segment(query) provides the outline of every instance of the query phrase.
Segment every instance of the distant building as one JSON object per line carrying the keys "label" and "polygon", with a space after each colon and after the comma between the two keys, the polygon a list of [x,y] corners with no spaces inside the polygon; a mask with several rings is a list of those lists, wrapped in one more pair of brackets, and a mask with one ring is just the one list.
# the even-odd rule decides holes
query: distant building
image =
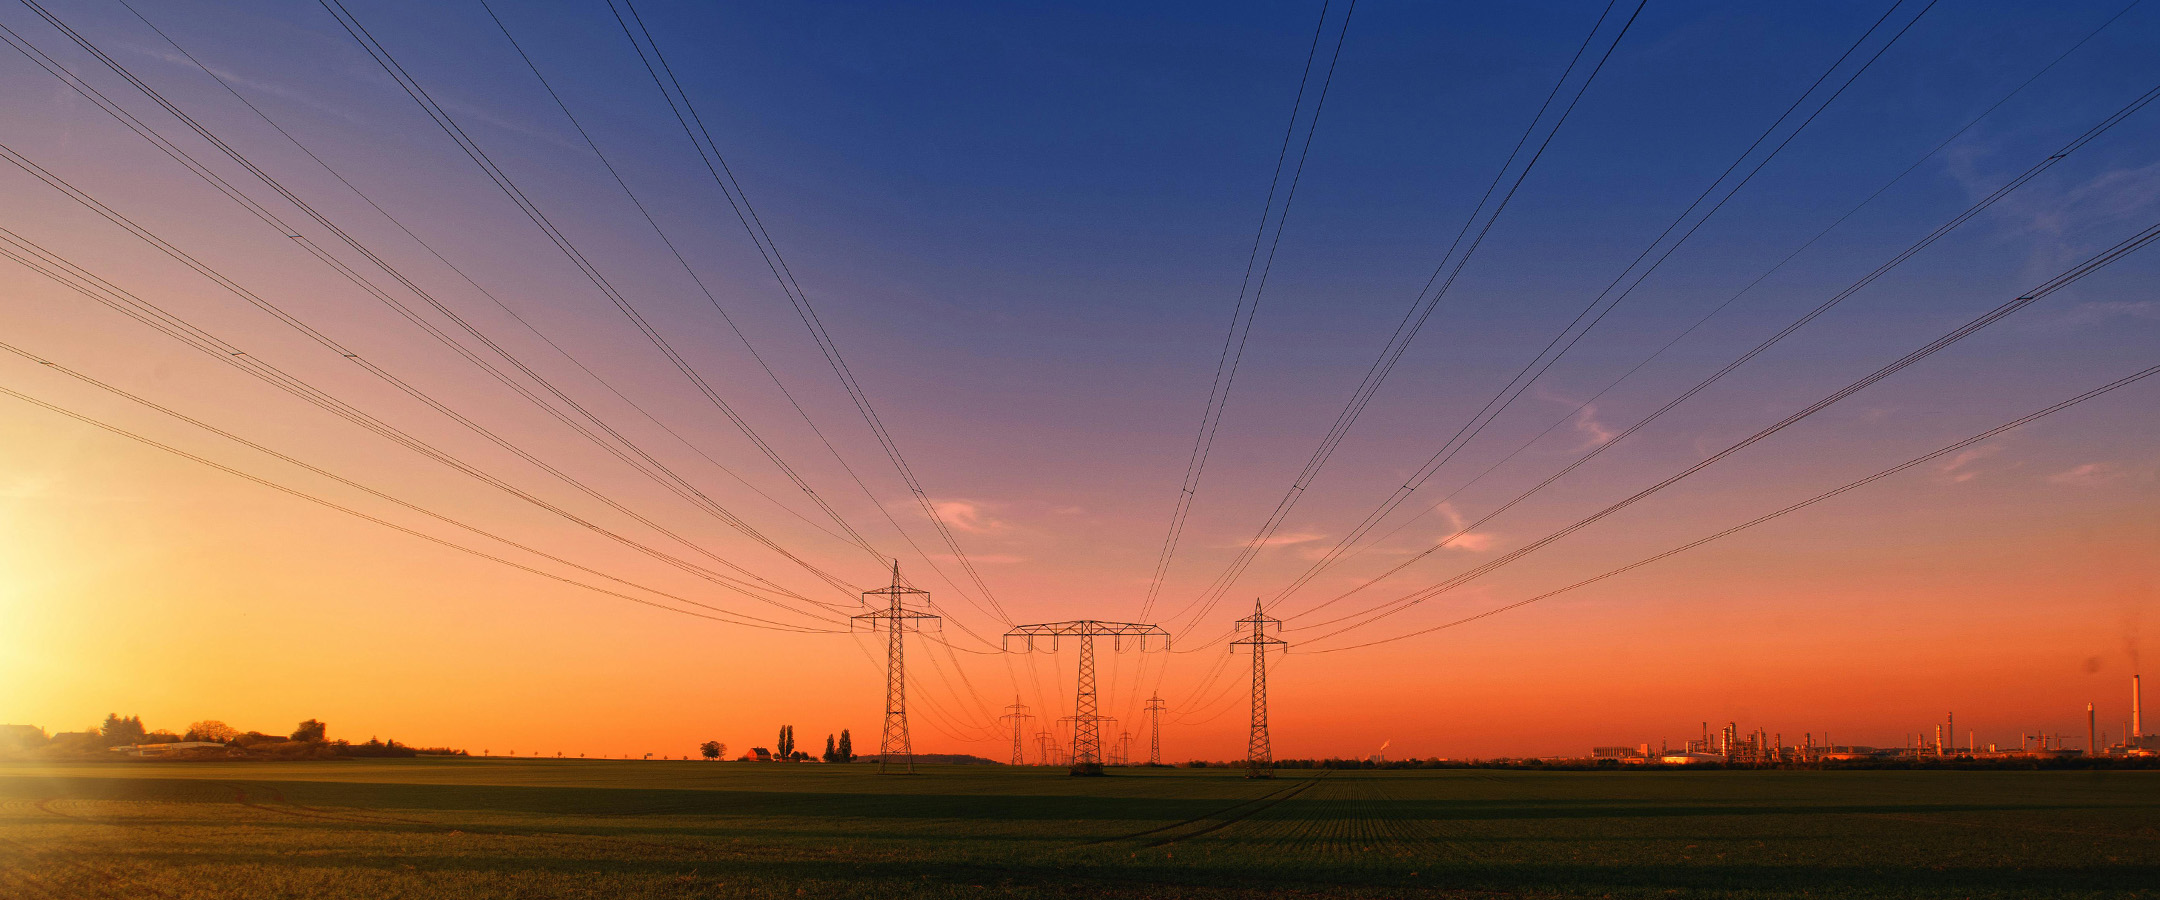
{"label": "distant building", "polygon": [[109,752],[114,752],[141,757],[154,757],[176,752],[182,752],[198,750],[227,750],[227,745],[215,742],[187,741],[185,742],[168,742],[117,746],[108,748]]}
{"label": "distant building", "polygon": [[49,740],[43,729],[34,725],[0,725],[0,749],[28,749],[44,746]]}
{"label": "distant building", "polygon": [[1697,751],[1669,751],[1659,756],[1657,761],[1662,764],[1671,765],[1689,765],[1723,763],[1728,760],[1724,755]]}

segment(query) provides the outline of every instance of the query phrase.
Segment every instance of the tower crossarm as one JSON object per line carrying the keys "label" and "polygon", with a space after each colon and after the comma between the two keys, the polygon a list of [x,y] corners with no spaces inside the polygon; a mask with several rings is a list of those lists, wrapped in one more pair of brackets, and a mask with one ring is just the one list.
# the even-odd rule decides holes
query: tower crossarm
{"label": "tower crossarm", "polygon": [[1134,639],[1142,651],[1148,650],[1149,638],[1158,639],[1160,649],[1169,650],[1170,634],[1157,625],[1096,620],[1072,620],[1016,626],[1005,634],[1003,648],[1010,653],[1015,639],[1023,640],[1025,652],[1036,651],[1039,639],[1047,639],[1048,649],[1054,652],[1062,638],[1077,638],[1079,646],[1073,715],[1059,720],[1072,724],[1072,749],[1071,760],[1074,774],[1100,774],[1103,760],[1101,731],[1103,722],[1112,720],[1099,714],[1095,658],[1096,638],[1107,637],[1112,639],[1114,651],[1123,649],[1123,642],[1128,638]]}
{"label": "tower crossarm", "polygon": [[1050,651],[1058,648],[1058,639],[1065,637],[1113,637],[1113,648],[1121,651],[1124,638],[1135,638],[1141,651],[1149,650],[1149,639],[1159,640],[1160,649],[1169,649],[1170,634],[1158,625],[1094,620],[1074,620],[1070,621],[1018,625],[1004,634],[1005,647],[1009,652],[1015,639],[1024,640],[1026,650],[1032,652],[1038,647],[1037,638],[1047,638]]}

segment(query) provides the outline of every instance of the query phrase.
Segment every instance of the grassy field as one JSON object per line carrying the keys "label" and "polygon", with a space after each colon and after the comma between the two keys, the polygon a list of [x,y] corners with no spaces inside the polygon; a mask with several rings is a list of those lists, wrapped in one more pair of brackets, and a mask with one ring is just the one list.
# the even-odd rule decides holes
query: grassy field
{"label": "grassy field", "polygon": [[295,763],[0,765],[0,897],[524,898],[1141,896],[1156,897],[1493,895],[1623,897],[2160,897],[2160,772],[1520,772],[1479,770],[1296,772],[1258,783],[1221,770],[1126,770],[1106,779],[1075,779],[1044,769],[931,766],[915,777],[874,775],[874,767],[683,762],[405,760]]}

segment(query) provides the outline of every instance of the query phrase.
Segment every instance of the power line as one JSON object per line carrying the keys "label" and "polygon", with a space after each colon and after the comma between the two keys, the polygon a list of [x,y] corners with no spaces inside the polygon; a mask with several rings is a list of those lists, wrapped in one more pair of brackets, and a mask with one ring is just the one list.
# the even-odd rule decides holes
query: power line
{"label": "power line", "polygon": [[[231,81],[203,62],[126,0],[117,0],[192,65],[219,84],[230,95],[355,196],[514,321],[634,411],[722,473],[791,516],[841,542],[853,544],[852,540],[832,531],[827,525],[810,519],[741,476],[698,446],[584,363],[460,267],[346,177],[270,115],[246,97]],[[454,314],[449,314],[453,321],[464,322]]]}
{"label": "power line", "polygon": [[1275,216],[1277,240],[1270,248],[1259,291],[1253,291],[1250,305],[1246,302],[1260,248],[1272,215],[1283,169],[1292,142],[1331,3],[1323,0],[1294,100],[1292,113],[1286,126],[1223,345],[1172,515],[1138,618],[1146,619],[1154,609],[1191,508],[1232,388],[1275,253],[1318,124],[1355,5],[1352,0],[1307,128],[1307,140],[1279,214]]}
{"label": "power line", "polygon": [[[0,23],[0,41],[5,41],[121,123],[278,232],[300,244],[312,256],[544,412],[656,483],[844,592],[853,587],[785,549],[675,473],[560,390],[353,237],[66,24],[36,5],[35,0],[23,0],[55,27],[260,180],[502,358],[622,445],[616,446],[568,416],[393,297],[309,241],[299,238],[295,229],[65,67]],[[579,482],[580,490],[599,496]]]}
{"label": "power line", "polygon": [[[735,579],[681,559],[588,520],[483,471],[259,359],[244,350],[132,294],[0,226],[0,254],[70,290],[137,321],[268,384],[387,439],[643,554],[751,598],[803,615],[814,615],[759,592],[770,591],[806,600],[770,586]],[[397,389],[427,404],[432,398],[378,366],[321,335],[264,300],[89,197],[65,185],[70,194],[164,252],[292,326]],[[648,520],[642,520],[660,532],[737,571],[746,571]],[[55,187],[66,184],[0,144],[0,156],[30,171],[54,178]],[[429,405],[486,437],[493,433],[437,404]],[[577,481],[537,460],[527,460],[575,485]],[[503,444],[506,449],[517,452],[514,445]]]}
{"label": "power line", "polygon": [[707,381],[569,239],[517,184],[395,58],[339,0],[321,0],[321,4],[361,47],[453,142],[520,210],[639,331],[671,364],[809,499],[853,537],[864,543],[851,527]]}
{"label": "power line", "polygon": [[1524,546],[1453,577],[1368,610],[1305,627],[1320,628],[1356,617],[1363,619],[1320,637],[1330,637],[1403,611],[1511,563],[1626,508],[1913,365],[1992,324],[2072,284],[2160,238],[2160,224],[2155,224],[2049,279],[2031,291],[1994,308],[1879,369],[1665,479]]}
{"label": "power line", "polygon": [[[567,104],[486,0],[478,1],[540,84],[620,190],[638,212],[731,332],[833,457],[853,477],[855,473],[748,338],[684,255],[674,240],[660,224]],[[861,548],[882,562],[886,558],[852,530]],[[871,501],[882,510],[882,506],[872,494]]]}
{"label": "power line", "polygon": [[[768,620],[696,601],[594,569],[415,504],[278,451],[13,345],[0,341],[0,349],[75,380],[274,458],[362,492],[469,532],[568,567],[627,586],[665,597],[676,602],[776,627],[794,629],[800,626]],[[114,426],[91,422],[102,428],[119,433]]]}
{"label": "power line", "polygon": [[1401,571],[1511,509],[1597,457],[1703,391],[1879,279],[2098,138],[2160,97],[2160,85],[2157,85],[2023,171],[1809,311],[1641,419],[1579,456],[1576,460],[1472,522],[1459,527],[1454,534],[1345,593],[1290,617],[1294,620],[1349,597]]}
{"label": "power line", "polygon": [[[913,472],[855,376],[785,260],[685,90],[633,4],[623,2],[653,52],[652,60],[645,59],[645,48],[631,32],[630,24],[609,0],[609,7],[710,173],[768,265],[801,320],[926,518],[930,521],[982,598],[980,603],[965,591],[959,591],[962,597],[1003,624],[1012,623]],[[660,83],[663,73],[674,93]],[[675,109],[678,95],[682,108]]]}
{"label": "power line", "polygon": [[[638,588],[712,610],[717,614],[683,609],[569,578],[435,536],[229,466],[0,385],[0,392],[29,404],[248,481],[372,523],[458,551],[542,577],[664,611],[747,627],[802,633],[840,633],[831,629],[815,629],[747,617],[755,621],[741,621],[727,616],[740,616],[649,588]],[[393,500],[430,516],[546,557],[534,550],[414,506]],[[594,571],[563,560],[548,557],[585,571]]]}
{"label": "power line", "polygon": [[[967,595],[946,576],[933,557],[922,549],[836,447],[741,329],[687,260],[679,246],[652,215],[594,139],[491,6],[484,0],[481,5],[558,108],[591,150],[617,186],[631,202],[745,349],[818,440],[879,513],[926,564],[966,599]],[[987,640],[963,627],[963,631],[988,645]],[[864,545],[865,549],[884,559],[874,548]]]}
{"label": "power line", "polygon": [[[2131,1],[2000,98],[1965,123],[1905,168],[1722,302],[1713,307],[1642,360],[1605,385],[1587,399],[1430,506],[1381,535],[1383,542],[1425,516],[1443,508],[1463,491],[1476,484],[1523,453],[1554,430],[1583,413],[1621,383],[1628,380],[1801,255],[1904,179],[2030,86],[2143,1]],[[1286,617],[1293,620],[1314,611],[1309,609]],[[1285,593],[1298,589],[1309,577],[1294,583]],[[1465,532],[1460,532],[1438,543],[1442,547]],[[1617,436],[1600,444],[1605,447],[1624,439]],[[1348,556],[1362,555],[1366,550],[1358,550]],[[2053,158],[2042,163],[2052,166]],[[1352,593],[1374,582],[1369,581]],[[1418,560],[1429,554],[1418,554]]]}
{"label": "power line", "polygon": [[1317,653],[1343,652],[1401,640],[1470,623],[1585,587],[1655,563],[1778,518],[1959,451],[2058,412],[2160,373],[2160,366],[2154,366],[1985,431],[1758,517],[1645,558],[1574,583],[1471,616],[1397,636],[1348,646],[1311,651]]}
{"label": "power line", "polygon": [[1648,0],[1641,0],[1610,42],[1517,175],[1466,247],[1461,243],[1477,223],[1498,184],[1506,179],[1507,169],[1537,129],[1537,125],[1602,28],[1613,6],[1610,2],[1548,98],[1466,222],[1356,390],[1263,525],[1214,582],[1181,611],[1166,618],[1174,621],[1190,610],[1193,617],[1180,633],[1196,628],[1226,593],[1285,519],[1313,478],[1317,475],[1470,260],[1634,24]]}
{"label": "power line", "polygon": [[[1745,174],[1726,189],[1724,194],[1671,243],[1665,242],[1773,135],[1888,21],[1905,0],[1897,0],[1825,70],[1597,295],[1412,474],[1346,535],[1273,598],[1272,603],[1279,603],[1330,565],[1390,515],[1494,421],[1636,289],[1850,87],[1936,4],[1932,0],[1911,18]],[[1666,248],[1617,295],[1613,292],[1662,244]]]}

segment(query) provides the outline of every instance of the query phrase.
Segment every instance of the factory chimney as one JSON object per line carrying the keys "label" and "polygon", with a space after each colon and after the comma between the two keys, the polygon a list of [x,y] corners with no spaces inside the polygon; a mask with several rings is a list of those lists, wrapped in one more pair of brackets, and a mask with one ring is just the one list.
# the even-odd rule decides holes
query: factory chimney
{"label": "factory chimney", "polygon": [[2134,673],[2133,678],[2131,717],[2131,740],[2133,744],[2143,737],[2141,717],[2141,676]]}

